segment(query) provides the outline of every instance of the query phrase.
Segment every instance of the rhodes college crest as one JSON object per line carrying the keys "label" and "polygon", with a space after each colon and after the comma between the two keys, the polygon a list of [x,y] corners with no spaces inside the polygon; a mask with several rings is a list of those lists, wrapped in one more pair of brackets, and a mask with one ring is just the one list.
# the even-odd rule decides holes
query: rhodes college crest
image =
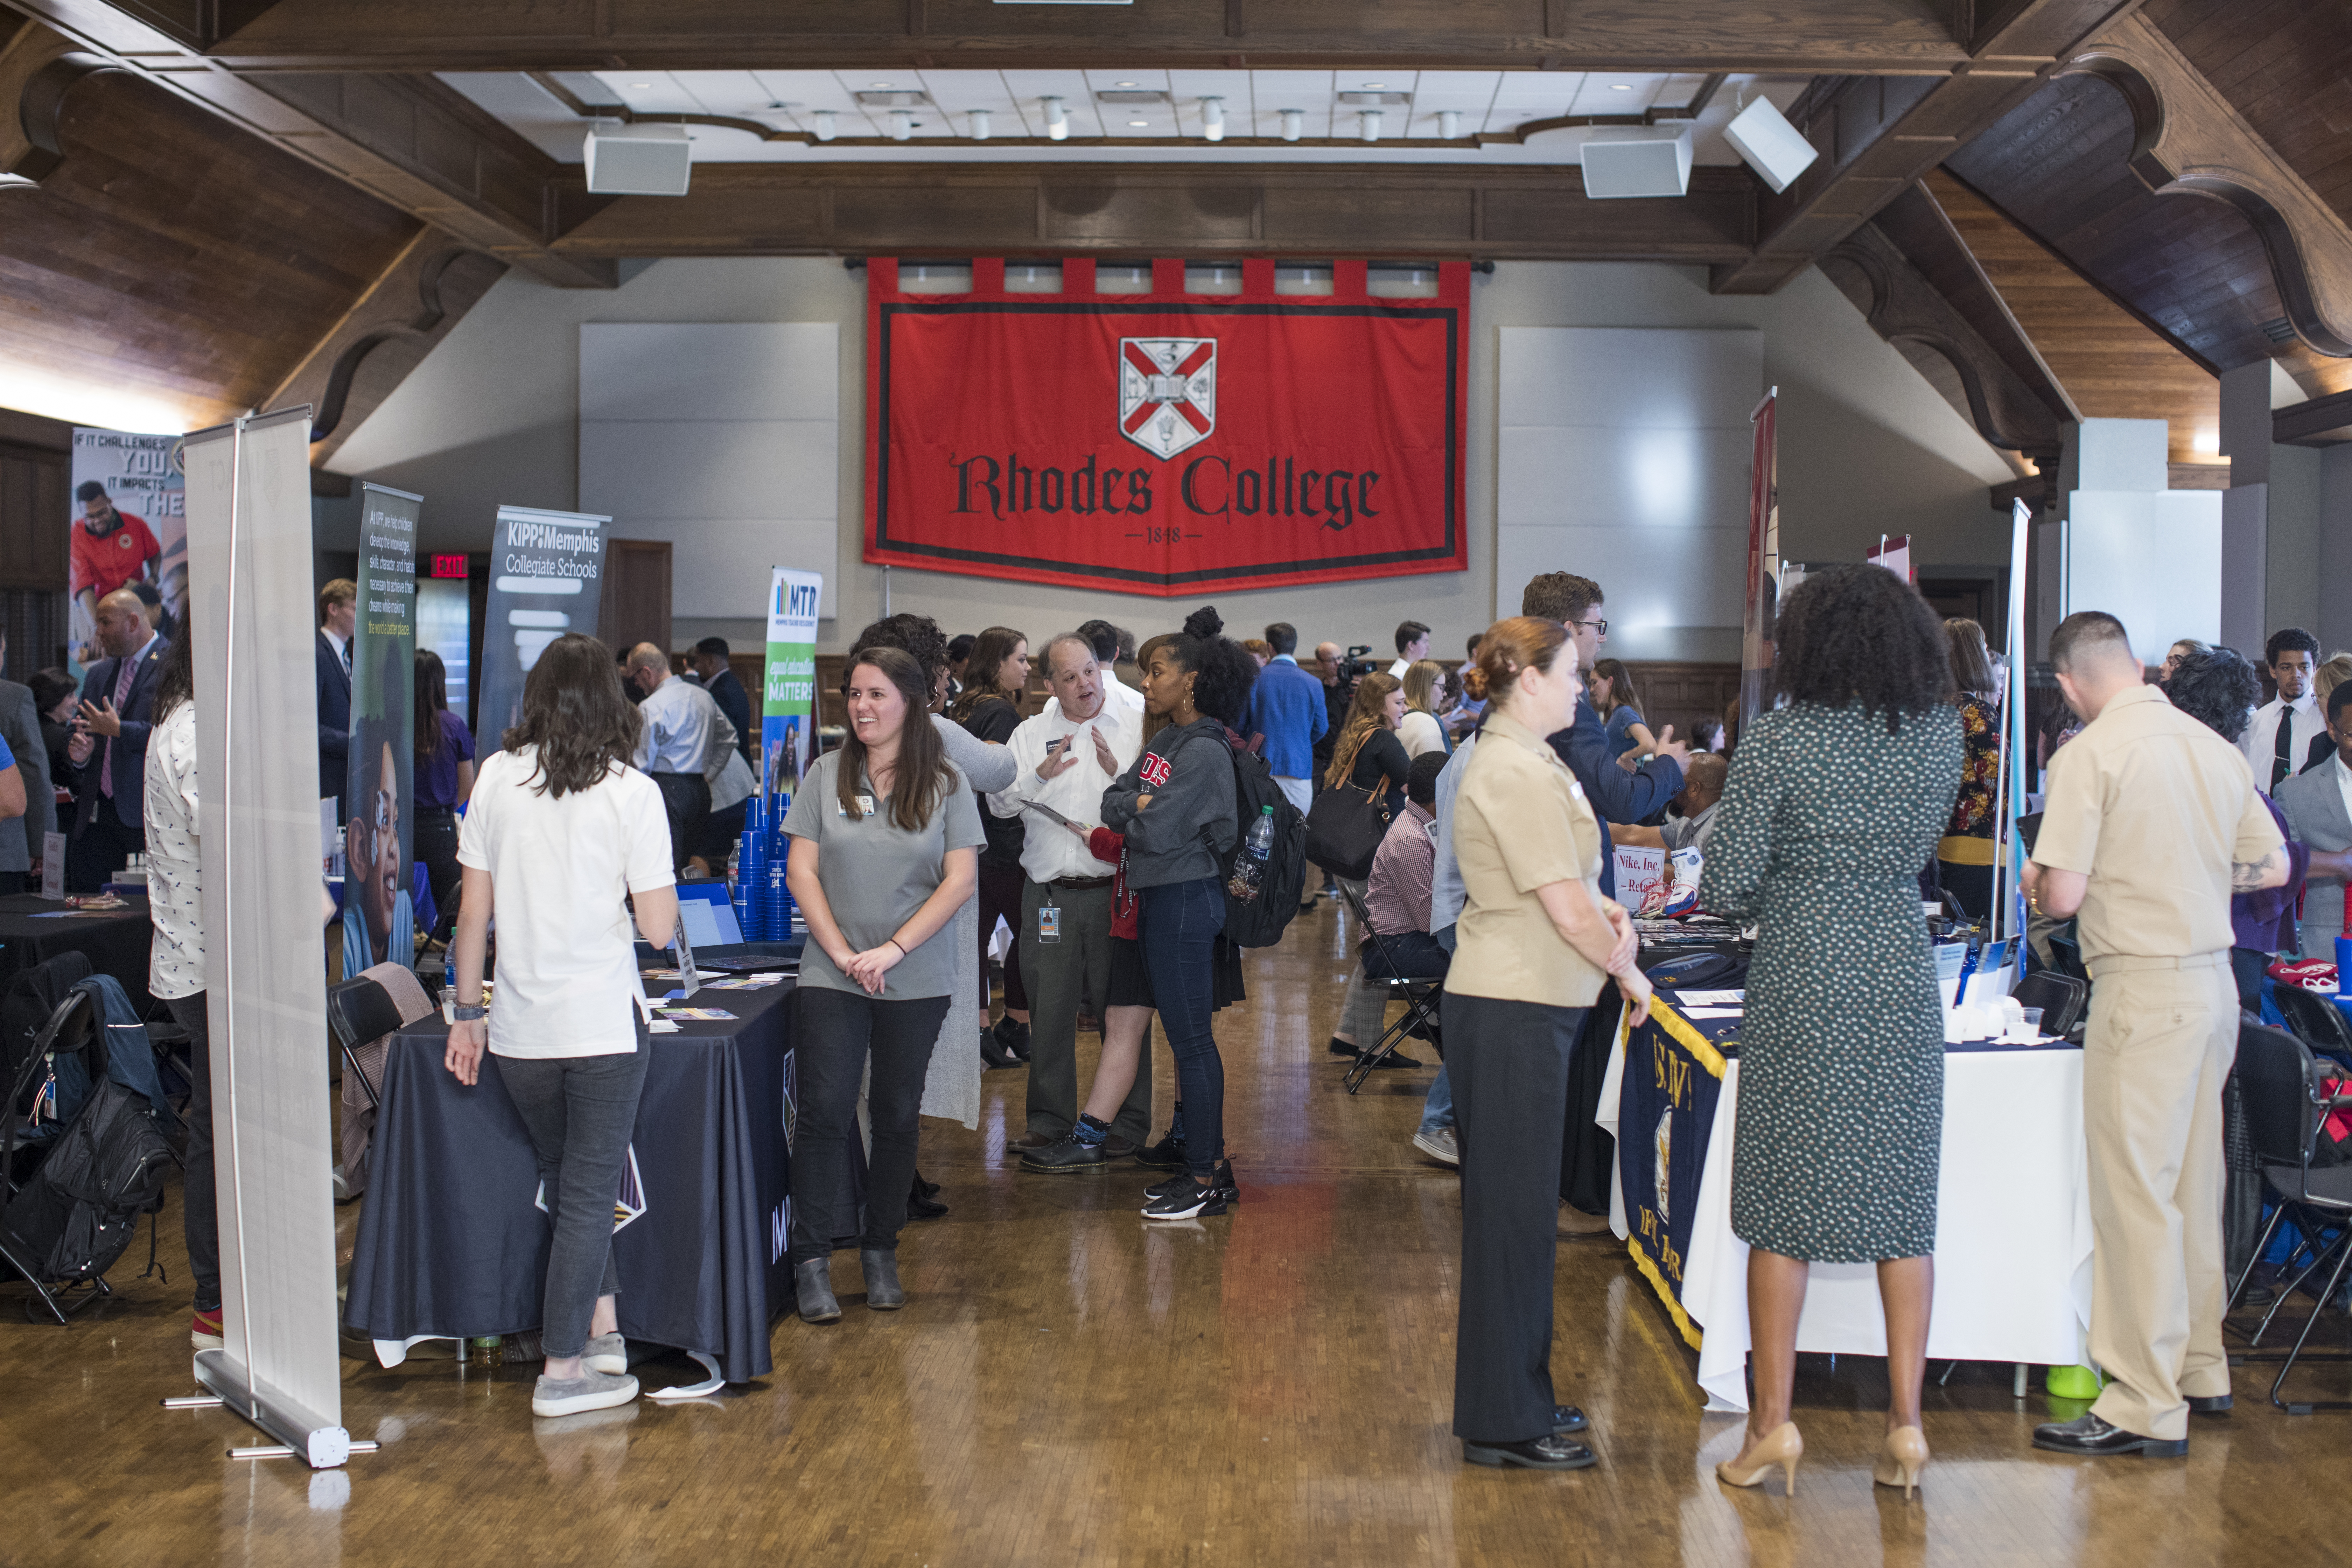
{"label": "rhodes college crest", "polygon": [[1172,458],[1211,434],[1215,425],[1216,340],[1210,338],[1122,338],[1119,342],[1119,428],[1124,437],[1163,460]]}

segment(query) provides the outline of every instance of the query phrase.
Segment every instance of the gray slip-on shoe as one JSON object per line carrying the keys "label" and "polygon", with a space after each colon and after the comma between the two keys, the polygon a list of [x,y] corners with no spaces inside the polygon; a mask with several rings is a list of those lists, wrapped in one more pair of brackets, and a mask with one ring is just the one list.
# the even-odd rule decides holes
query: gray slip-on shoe
{"label": "gray slip-on shoe", "polygon": [[623,1335],[616,1331],[611,1333],[594,1336],[588,1340],[583,1352],[583,1363],[590,1371],[616,1376],[627,1373],[628,1365],[625,1343]]}
{"label": "gray slip-on shoe", "polygon": [[557,1380],[541,1374],[536,1381],[531,1406],[534,1415],[547,1417],[566,1415],[624,1405],[635,1400],[640,1392],[637,1379],[626,1374],[617,1376],[585,1369],[579,1379]]}

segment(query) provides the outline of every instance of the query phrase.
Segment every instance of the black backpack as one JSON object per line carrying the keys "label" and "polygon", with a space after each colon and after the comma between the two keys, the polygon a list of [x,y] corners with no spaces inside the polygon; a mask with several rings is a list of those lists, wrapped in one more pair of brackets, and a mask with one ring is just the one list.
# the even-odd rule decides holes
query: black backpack
{"label": "black backpack", "polygon": [[12,1244],[11,1250],[45,1284],[67,1283],[100,1279],[130,1244],[139,1215],[161,1209],[168,1173],[176,1158],[145,1098],[102,1076],[95,1080],[73,1122],[58,1136],[37,1172],[14,1197],[0,1220]]}
{"label": "black backpack", "polygon": [[1272,808],[1275,832],[1258,896],[1246,901],[1227,896],[1223,930],[1227,940],[1239,948],[1265,947],[1276,944],[1299,909],[1304,890],[1307,861],[1305,818],[1281,791],[1262,757],[1235,744],[1233,761],[1236,789],[1237,832],[1233,848],[1218,858],[1221,885],[1229,885],[1247,835],[1267,808]]}

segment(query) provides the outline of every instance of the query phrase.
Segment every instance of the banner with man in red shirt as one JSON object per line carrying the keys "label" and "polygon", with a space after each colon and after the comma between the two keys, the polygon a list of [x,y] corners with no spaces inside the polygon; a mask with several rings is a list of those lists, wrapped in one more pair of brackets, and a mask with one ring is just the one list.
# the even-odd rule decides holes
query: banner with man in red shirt
{"label": "banner with man in red shirt", "polygon": [[96,647],[95,609],[99,601],[121,588],[145,584],[155,600],[149,617],[166,637],[175,630],[186,605],[186,559],[183,482],[173,458],[181,437],[78,427],[73,433],[73,512],[69,522],[68,670],[79,679],[84,667],[102,657]]}

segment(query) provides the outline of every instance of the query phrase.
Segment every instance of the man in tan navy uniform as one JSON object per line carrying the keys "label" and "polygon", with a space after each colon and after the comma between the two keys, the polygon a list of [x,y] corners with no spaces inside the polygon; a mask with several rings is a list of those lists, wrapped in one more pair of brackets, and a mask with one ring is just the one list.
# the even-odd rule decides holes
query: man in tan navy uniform
{"label": "man in tan navy uniform", "polygon": [[2228,1410],[2231,1385],[2222,1340],[2222,1084],[2234,1058],[2240,1009],[2230,962],[2231,891],[2283,885],[2288,863],[2281,834],[2258,798],[2244,756],[2148,685],[2116,618],[2088,611],[2067,617],[2052,636],[2051,658],[2067,702],[2087,725],[2051,763],[2047,806],[2024,882],[2037,910],[2055,919],[2079,914],[2080,950],[2094,980],[2084,1062],[2084,1114],[2095,1247],[2090,1354],[2111,1381],[2085,1416],[2036,1428],[2034,1447],[2086,1456],[2186,1454],[2189,1413]]}

